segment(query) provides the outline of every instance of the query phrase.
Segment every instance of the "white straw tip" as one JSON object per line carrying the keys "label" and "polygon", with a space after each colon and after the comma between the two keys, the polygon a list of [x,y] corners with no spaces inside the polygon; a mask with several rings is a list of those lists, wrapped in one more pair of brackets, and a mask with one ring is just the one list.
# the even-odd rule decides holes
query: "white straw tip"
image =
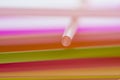
{"label": "white straw tip", "polygon": [[66,47],[68,47],[71,43],[71,38],[67,36],[64,36],[62,39],[62,45]]}

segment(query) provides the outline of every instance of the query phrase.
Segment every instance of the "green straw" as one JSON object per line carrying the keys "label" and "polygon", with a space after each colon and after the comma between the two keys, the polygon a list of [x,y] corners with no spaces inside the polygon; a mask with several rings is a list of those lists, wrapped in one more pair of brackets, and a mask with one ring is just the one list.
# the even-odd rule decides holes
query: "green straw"
{"label": "green straw", "polygon": [[58,60],[69,59],[84,58],[103,58],[116,57],[120,57],[120,48],[119,46],[115,46],[113,47],[104,47],[96,48],[98,47],[92,48],[85,48],[73,49],[57,50],[40,51],[36,51],[22,52],[6,52],[8,53],[1,52],[0,55],[0,63],[6,63],[21,62],[25,62],[38,61],[53,60]]}
{"label": "green straw", "polygon": [[77,79],[80,80],[78,79],[83,80],[85,79],[90,80],[94,80],[95,78],[95,80],[99,79],[102,80],[102,79],[106,80],[104,79],[108,80],[109,78],[110,80],[114,79],[112,80],[116,79],[116,80],[120,78],[120,76],[116,76],[112,75],[114,76],[110,75],[111,76],[107,75],[109,76],[54,76],[44,77],[46,76],[42,77],[25,77],[21,78],[23,77],[17,78],[8,78],[10,77],[6,78],[0,78],[0,80],[73,80]]}

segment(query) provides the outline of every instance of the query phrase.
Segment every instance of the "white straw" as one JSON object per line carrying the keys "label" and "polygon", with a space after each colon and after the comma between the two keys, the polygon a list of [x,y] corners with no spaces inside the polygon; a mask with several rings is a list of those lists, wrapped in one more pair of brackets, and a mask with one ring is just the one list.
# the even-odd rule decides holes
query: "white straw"
{"label": "white straw", "polygon": [[[75,34],[78,27],[78,22],[79,24],[78,20],[79,22],[78,18],[79,20],[78,16],[73,17],[75,16],[73,16],[71,23],[67,28],[64,33],[62,38],[62,42],[63,46],[69,46],[71,43],[72,39]],[[81,9],[85,10],[83,9],[86,9],[86,0],[82,0],[83,4],[81,8]],[[78,10],[80,9],[79,7]]]}
{"label": "white straw", "polygon": [[72,39],[75,34],[78,27],[78,22],[79,24],[78,19],[77,17],[73,17],[70,25],[65,29],[62,39],[62,45],[65,46],[69,46],[71,43]]}

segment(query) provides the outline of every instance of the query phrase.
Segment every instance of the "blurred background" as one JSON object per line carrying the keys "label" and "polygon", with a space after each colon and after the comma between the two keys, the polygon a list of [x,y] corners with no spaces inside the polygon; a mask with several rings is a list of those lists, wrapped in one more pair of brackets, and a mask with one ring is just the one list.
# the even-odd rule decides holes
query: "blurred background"
{"label": "blurred background", "polygon": [[[29,80],[119,80],[120,78],[120,0],[4,0],[0,0],[0,80],[24,80],[22,79]],[[84,1],[87,3],[86,9],[91,12],[96,11],[100,12],[92,16],[82,16],[78,17],[79,21],[78,29],[74,37],[70,46],[68,47],[63,47],[61,43],[62,36],[66,27],[68,27],[71,21],[71,14],[78,8],[82,6],[83,2]],[[102,16],[95,16],[100,13],[103,13],[107,11],[106,16],[101,15]],[[113,16],[107,16],[112,13],[118,14]]]}

